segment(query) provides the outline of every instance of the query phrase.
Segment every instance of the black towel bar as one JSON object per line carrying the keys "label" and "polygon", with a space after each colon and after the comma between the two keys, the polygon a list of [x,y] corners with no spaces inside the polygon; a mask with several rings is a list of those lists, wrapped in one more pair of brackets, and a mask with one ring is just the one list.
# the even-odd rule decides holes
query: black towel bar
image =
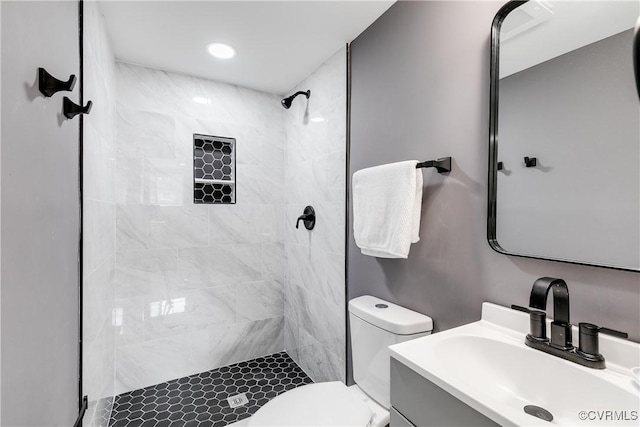
{"label": "black towel bar", "polygon": [[431,160],[419,163],[416,166],[416,168],[428,168],[433,167],[437,169],[438,173],[449,173],[451,170],[451,157],[442,158],[435,160]]}

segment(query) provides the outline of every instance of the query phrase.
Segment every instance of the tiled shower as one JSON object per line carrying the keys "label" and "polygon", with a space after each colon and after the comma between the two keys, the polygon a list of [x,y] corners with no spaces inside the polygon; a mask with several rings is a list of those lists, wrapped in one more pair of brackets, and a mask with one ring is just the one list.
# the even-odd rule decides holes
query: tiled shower
{"label": "tiled shower", "polygon": [[[84,389],[91,403],[84,425],[107,425],[114,403],[165,384],[179,383],[199,375],[211,379],[222,368],[275,357],[285,358],[292,371],[300,369],[307,381],[345,380],[345,251],[346,99],[346,47],[337,52],[291,91],[311,89],[310,100],[297,99],[288,111],[280,105],[281,96],[117,61],[112,52],[98,2],[85,2],[84,67],[86,96],[94,101],[94,109],[84,128],[84,186]],[[194,191],[194,134],[235,140],[233,180],[235,203],[198,203]],[[315,230],[295,229],[295,221],[307,205],[314,206],[318,218]],[[201,425],[227,425],[224,417]]]}

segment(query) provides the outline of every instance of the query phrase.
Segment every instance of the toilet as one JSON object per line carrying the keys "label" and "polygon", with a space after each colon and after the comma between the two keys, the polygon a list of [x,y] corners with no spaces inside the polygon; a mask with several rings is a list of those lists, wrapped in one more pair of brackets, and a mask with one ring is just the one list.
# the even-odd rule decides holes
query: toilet
{"label": "toilet", "polygon": [[317,383],[302,386],[286,392],[269,401],[247,420],[246,426],[334,426],[385,427],[389,422],[390,394],[390,359],[388,346],[431,334],[433,325],[432,318],[372,296],[362,296],[349,301],[349,314],[352,349],[353,371],[355,385],[348,387],[340,381]]}

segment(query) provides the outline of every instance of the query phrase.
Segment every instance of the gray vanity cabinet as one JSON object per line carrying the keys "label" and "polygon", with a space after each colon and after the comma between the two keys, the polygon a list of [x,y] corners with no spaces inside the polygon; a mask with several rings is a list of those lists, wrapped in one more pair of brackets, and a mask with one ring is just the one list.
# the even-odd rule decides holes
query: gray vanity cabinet
{"label": "gray vanity cabinet", "polygon": [[399,427],[414,427],[414,424],[413,424],[409,421],[401,414],[394,408],[392,407],[390,411],[390,426]]}
{"label": "gray vanity cabinet", "polygon": [[391,407],[390,427],[431,426],[438,426],[442,427],[451,426],[472,426],[476,427],[485,426],[498,426],[495,422],[478,412],[392,357],[391,362]]}

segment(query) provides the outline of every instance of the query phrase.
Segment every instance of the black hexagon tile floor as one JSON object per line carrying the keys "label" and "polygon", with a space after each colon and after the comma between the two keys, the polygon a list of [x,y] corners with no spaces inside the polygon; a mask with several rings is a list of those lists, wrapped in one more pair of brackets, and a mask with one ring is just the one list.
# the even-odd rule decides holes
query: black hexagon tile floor
{"label": "black hexagon tile floor", "polygon": [[[113,407],[110,423],[110,427],[152,427],[182,426],[189,427],[222,427],[248,417],[254,413],[264,404],[279,394],[305,384],[313,382],[304,372],[285,352],[271,355],[174,380],[116,396]],[[227,399],[243,394],[248,402],[244,405],[242,399],[232,400],[231,404]],[[230,407],[236,403],[241,403],[237,408]]]}

